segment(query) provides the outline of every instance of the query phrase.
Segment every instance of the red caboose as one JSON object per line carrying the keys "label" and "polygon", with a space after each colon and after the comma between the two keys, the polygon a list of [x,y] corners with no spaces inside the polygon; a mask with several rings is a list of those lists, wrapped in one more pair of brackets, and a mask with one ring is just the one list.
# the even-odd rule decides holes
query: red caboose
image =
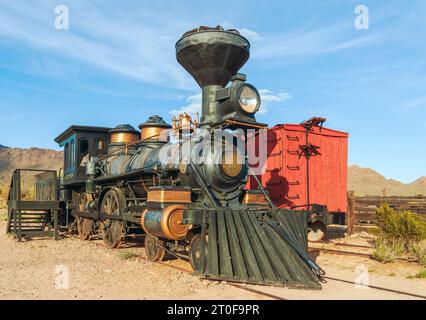
{"label": "red caboose", "polygon": [[[347,175],[348,153],[348,133],[338,131],[322,127],[325,119],[321,118],[313,118],[298,125],[291,124],[277,125],[268,130],[268,154],[266,171],[259,179],[264,187],[268,190],[272,200],[279,208],[300,208],[301,210],[323,206],[323,211],[329,213],[321,218],[313,216],[311,230],[309,237],[311,241],[319,241],[323,238],[327,224],[344,224],[347,207]],[[256,184],[253,177],[249,182],[253,188]]]}

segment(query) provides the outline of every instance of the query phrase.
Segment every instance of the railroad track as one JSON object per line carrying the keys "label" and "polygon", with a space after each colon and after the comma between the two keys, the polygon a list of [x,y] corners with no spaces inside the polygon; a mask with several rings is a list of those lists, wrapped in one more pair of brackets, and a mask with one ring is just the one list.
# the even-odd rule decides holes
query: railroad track
{"label": "railroad track", "polygon": [[[408,292],[387,288],[371,285],[365,286],[370,289],[374,289],[379,291],[383,291],[397,294],[416,298],[425,299],[426,301],[426,296]],[[284,298],[276,295],[275,295],[258,290],[233,283],[226,283],[233,287],[249,292],[254,293],[276,300],[288,300]],[[180,271],[185,272],[192,275],[193,272],[189,270],[176,266],[171,265],[163,262],[156,262],[157,264],[179,270]],[[347,284],[356,285],[355,282],[342,279],[324,276],[323,278],[330,281],[342,282]]]}
{"label": "railroad track", "polygon": [[[228,285],[238,289],[263,296],[271,299],[278,300],[287,300],[286,298],[272,294],[243,285],[230,282],[227,282]],[[389,292],[397,294],[426,300],[426,296],[413,293],[396,290],[377,286],[372,286],[368,285],[367,288],[382,291]],[[193,271],[188,269],[184,268],[164,262],[153,262],[156,264],[165,267],[177,270],[188,274],[193,276]],[[356,285],[356,283],[348,280],[324,276],[323,278],[328,281],[334,281],[349,284]],[[342,254],[354,254],[354,252],[349,252],[338,250],[315,248],[316,249],[310,248],[316,250],[325,251],[323,250],[333,251],[333,253]],[[348,247],[367,248],[372,249],[372,247],[340,243],[335,245]],[[90,243],[103,248],[108,249],[104,244],[99,242],[89,241]],[[139,257],[148,263],[150,261],[144,257]],[[361,253],[357,252],[356,255],[360,254],[367,255],[366,253]],[[67,237],[74,238],[79,238],[72,236]],[[369,258],[372,255],[368,254]]]}
{"label": "railroad track", "polygon": [[[310,253],[312,252],[319,251],[332,254],[350,256],[356,256],[368,258],[372,258],[372,255],[374,247],[365,245],[361,245],[342,243],[328,243],[319,245],[315,244],[310,244],[308,249]],[[409,258],[403,257],[398,257],[397,260],[407,262],[417,262],[414,260]],[[358,249],[363,249],[360,251],[355,251],[341,250],[335,247],[342,247]]]}
{"label": "railroad track", "polygon": [[[268,293],[257,290],[252,288],[246,287],[244,285],[227,282],[227,284],[238,289],[252,293],[258,294],[262,296],[276,300],[286,300],[288,299]],[[193,271],[188,269],[187,269],[164,262],[151,262],[152,263],[180,271],[190,275],[193,275]],[[103,248],[108,249],[103,243],[99,243],[91,241],[89,242]],[[146,262],[150,262],[146,257],[139,257]],[[179,257],[176,258],[186,261],[185,260]],[[208,280],[211,281],[215,281],[213,280]]]}
{"label": "railroad track", "polygon": [[[327,243],[319,244],[309,243],[309,252],[313,252],[318,251],[332,254],[343,255],[357,256],[371,258],[372,251],[373,247],[365,245],[349,244],[347,243],[338,242],[334,243]],[[339,247],[350,248],[356,250],[360,250],[362,251],[344,250],[340,249]]]}

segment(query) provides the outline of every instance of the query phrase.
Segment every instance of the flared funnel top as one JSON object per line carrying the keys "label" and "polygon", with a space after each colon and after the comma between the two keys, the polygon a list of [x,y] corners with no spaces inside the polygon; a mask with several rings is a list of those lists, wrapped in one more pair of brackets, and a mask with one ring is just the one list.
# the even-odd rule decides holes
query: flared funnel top
{"label": "flared funnel top", "polygon": [[187,32],[183,36],[176,44],[176,52],[178,61],[194,78],[201,87],[212,85],[218,85],[225,87],[230,80],[232,76],[236,74],[247,61],[249,57],[250,42],[242,36],[241,36],[237,30],[231,30],[225,31],[219,26],[215,28],[203,27]]}

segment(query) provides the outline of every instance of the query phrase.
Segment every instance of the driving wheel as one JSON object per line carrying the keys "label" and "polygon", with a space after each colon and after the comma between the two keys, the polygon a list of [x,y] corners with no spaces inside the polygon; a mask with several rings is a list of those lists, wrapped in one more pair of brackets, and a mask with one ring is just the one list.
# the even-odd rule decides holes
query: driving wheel
{"label": "driving wheel", "polygon": [[102,201],[101,209],[101,213],[108,215],[116,216],[119,219],[107,219],[101,220],[100,227],[102,238],[105,244],[109,248],[119,248],[122,242],[124,235],[124,225],[122,220],[120,219],[123,208],[123,203],[120,199],[119,193],[115,190],[109,190],[105,195]]}

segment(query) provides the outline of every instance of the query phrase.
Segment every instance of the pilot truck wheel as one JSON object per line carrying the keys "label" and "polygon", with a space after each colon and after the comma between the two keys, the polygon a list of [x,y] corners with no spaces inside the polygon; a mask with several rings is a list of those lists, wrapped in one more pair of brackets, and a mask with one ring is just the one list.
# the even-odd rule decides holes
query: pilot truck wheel
{"label": "pilot truck wheel", "polygon": [[308,234],[308,241],[311,242],[315,243],[323,241],[325,239],[326,231],[326,226],[323,222],[319,221],[314,221],[310,226],[310,230]]}
{"label": "pilot truck wheel", "polygon": [[145,249],[148,260],[152,262],[161,261],[164,259],[165,255],[165,250],[163,249],[165,246],[165,242],[156,237],[150,235],[146,235],[145,240]]}
{"label": "pilot truck wheel", "polygon": [[189,260],[192,267],[194,271],[199,273],[202,271],[202,267],[201,263],[202,263],[201,259],[202,255],[201,246],[201,239],[200,235],[197,234],[191,239],[189,253]]}
{"label": "pilot truck wheel", "polygon": [[[119,248],[122,242],[124,235],[124,225],[122,220],[109,219],[101,220],[100,227],[101,234],[105,245],[109,248]],[[103,198],[101,208],[101,213],[104,214],[120,217],[123,209],[123,203],[120,198],[119,191],[113,190],[108,191]]]}

